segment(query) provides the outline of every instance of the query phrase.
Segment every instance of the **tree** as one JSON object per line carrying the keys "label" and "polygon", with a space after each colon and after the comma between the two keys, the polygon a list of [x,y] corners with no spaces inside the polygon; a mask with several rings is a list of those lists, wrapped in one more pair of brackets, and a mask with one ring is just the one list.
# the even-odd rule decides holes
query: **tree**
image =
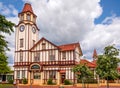
{"label": "tree", "polygon": [[8,45],[8,43],[5,39],[4,33],[11,35],[11,34],[14,30],[13,29],[14,23],[11,22],[6,20],[5,16],[0,15],[0,52],[5,52],[5,50],[9,50],[7,43]]}
{"label": "tree", "polygon": [[73,72],[75,72],[77,76],[77,78],[82,80],[83,88],[85,88],[85,81],[86,79],[91,77],[92,75],[92,71],[85,65],[87,64],[78,64],[80,65],[75,65],[77,66],[73,67],[73,70],[72,68]]}
{"label": "tree", "polygon": [[8,48],[8,43],[5,39],[5,35],[3,34],[7,34],[11,35],[11,34],[14,30],[13,31],[14,23],[10,22],[11,21],[6,20],[5,16],[0,15],[0,74],[4,74],[9,72],[10,70],[10,68],[6,65],[8,64],[7,60],[8,56],[7,58],[5,51],[7,50],[11,50]]}
{"label": "tree", "polygon": [[102,78],[106,79],[107,81],[107,88],[109,88],[109,84],[108,80],[111,79],[115,79],[119,76],[117,70],[118,64],[120,61],[120,60],[117,56],[119,55],[119,50],[112,45],[111,45],[109,46],[108,46],[104,48],[104,52],[103,55],[99,55],[98,57],[96,71],[98,75]]}

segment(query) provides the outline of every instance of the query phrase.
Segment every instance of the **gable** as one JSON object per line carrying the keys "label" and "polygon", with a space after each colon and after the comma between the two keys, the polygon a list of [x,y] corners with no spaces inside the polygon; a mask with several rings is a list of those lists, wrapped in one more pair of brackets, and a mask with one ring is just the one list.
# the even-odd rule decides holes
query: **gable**
{"label": "gable", "polygon": [[58,49],[58,47],[56,45],[44,38],[42,38],[29,50],[33,51],[40,50],[47,50],[54,49]]}
{"label": "gable", "polygon": [[82,50],[79,43],[78,44],[75,49],[75,52],[80,56],[82,56],[83,55]]}

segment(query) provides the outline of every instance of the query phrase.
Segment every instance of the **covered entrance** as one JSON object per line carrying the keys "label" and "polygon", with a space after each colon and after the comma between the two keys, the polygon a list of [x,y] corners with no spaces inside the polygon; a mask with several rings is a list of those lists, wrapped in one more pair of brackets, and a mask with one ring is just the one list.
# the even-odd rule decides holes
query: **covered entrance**
{"label": "covered entrance", "polygon": [[38,64],[32,64],[30,67],[30,84],[41,84],[41,66]]}
{"label": "covered entrance", "polygon": [[60,79],[62,84],[63,84],[66,77],[65,70],[61,70],[60,73]]}

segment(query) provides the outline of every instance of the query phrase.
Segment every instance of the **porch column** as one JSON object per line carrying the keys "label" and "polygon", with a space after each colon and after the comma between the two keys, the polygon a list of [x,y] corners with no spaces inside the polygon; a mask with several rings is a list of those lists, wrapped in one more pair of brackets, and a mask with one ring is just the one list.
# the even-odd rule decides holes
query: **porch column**
{"label": "porch column", "polygon": [[44,75],[43,74],[43,70],[41,73],[41,85],[43,85],[43,81],[45,81],[43,79]]}
{"label": "porch column", "polygon": [[28,84],[30,84],[31,77],[29,76],[31,76],[31,72],[28,72]]}
{"label": "porch column", "polygon": [[60,72],[57,72],[57,78],[56,76],[57,80],[57,85],[60,85]]}

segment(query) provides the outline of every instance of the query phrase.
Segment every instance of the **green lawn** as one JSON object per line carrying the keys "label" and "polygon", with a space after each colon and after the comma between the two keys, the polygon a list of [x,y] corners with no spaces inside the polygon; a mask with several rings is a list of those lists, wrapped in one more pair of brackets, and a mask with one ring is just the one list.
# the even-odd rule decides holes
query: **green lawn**
{"label": "green lawn", "polygon": [[15,87],[11,84],[0,84],[0,88],[13,88]]}

